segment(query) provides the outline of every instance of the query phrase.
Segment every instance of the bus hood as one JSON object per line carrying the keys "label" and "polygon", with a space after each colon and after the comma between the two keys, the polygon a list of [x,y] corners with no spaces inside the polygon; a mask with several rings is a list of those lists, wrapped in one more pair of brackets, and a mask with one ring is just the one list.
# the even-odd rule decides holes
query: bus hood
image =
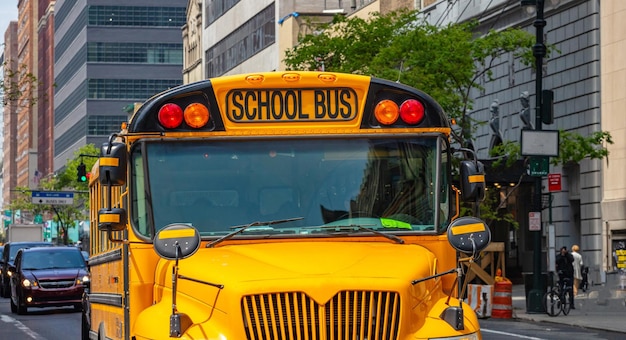
{"label": "bus hood", "polygon": [[[240,301],[239,296],[277,292],[304,292],[319,303],[324,303],[340,290],[366,290],[405,291],[411,286],[411,281],[434,274],[435,258],[431,251],[421,246],[378,242],[284,242],[272,243],[219,246],[215,248],[201,248],[196,254],[179,262],[179,274],[185,278],[178,281],[178,294],[197,296],[209,297],[209,301],[220,296],[220,300]],[[167,287],[171,287],[171,267],[175,261],[161,260],[156,280]],[[220,292],[214,286],[203,284],[192,280],[198,280],[215,285],[224,285]]]}

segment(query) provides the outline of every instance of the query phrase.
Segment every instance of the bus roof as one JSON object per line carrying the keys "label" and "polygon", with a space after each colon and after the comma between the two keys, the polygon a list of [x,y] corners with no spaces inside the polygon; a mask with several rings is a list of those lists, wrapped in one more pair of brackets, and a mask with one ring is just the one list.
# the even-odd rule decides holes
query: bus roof
{"label": "bus roof", "polygon": [[[305,71],[299,72],[289,71],[234,75],[214,78],[176,87],[156,95],[145,102],[132,117],[128,125],[127,133],[155,133],[173,135],[195,132],[235,134],[264,133],[272,134],[337,133],[365,133],[397,128],[421,129],[449,132],[450,124],[440,105],[426,93],[409,86],[373,77],[341,73]],[[394,116],[394,110],[399,113]]]}

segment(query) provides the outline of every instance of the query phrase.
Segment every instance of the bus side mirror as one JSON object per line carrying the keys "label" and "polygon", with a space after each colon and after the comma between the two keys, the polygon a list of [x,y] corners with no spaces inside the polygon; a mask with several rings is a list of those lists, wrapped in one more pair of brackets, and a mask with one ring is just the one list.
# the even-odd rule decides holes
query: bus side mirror
{"label": "bus side mirror", "polygon": [[175,260],[184,259],[194,254],[199,248],[201,241],[199,232],[193,227],[186,224],[177,223],[175,224],[170,224],[157,232],[153,240],[153,246],[157,254],[162,258],[169,260]]}
{"label": "bus side mirror", "polygon": [[99,210],[98,215],[98,229],[102,231],[112,232],[115,231],[120,231],[125,229],[127,220],[127,214],[125,209],[119,208],[104,208]]}
{"label": "bus side mirror", "polygon": [[101,153],[99,161],[99,173],[100,183],[104,185],[121,186],[126,183],[127,165],[127,158],[128,156],[125,144],[120,142],[107,142],[102,145],[101,149]]}
{"label": "bus side mirror", "polygon": [[485,249],[489,244],[491,240],[491,233],[489,227],[480,218],[465,216],[455,220],[449,225],[447,233],[448,241],[456,250],[466,254],[472,254],[472,256],[476,256],[481,251]]}
{"label": "bus side mirror", "polygon": [[482,201],[485,196],[485,177],[484,166],[481,162],[464,160],[460,164],[460,173],[461,195],[463,201]]}

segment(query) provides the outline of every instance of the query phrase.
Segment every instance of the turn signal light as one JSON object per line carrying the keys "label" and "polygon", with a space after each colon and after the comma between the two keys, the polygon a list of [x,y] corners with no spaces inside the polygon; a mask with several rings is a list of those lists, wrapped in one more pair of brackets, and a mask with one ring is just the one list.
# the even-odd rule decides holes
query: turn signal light
{"label": "turn signal light", "polygon": [[205,126],[209,120],[209,111],[206,106],[199,103],[192,103],[185,108],[184,113],[184,119],[187,124],[188,125],[193,128],[200,128]]}
{"label": "turn signal light", "polygon": [[382,100],[376,105],[374,113],[377,121],[384,125],[390,125],[396,122],[399,116],[399,108],[397,104],[391,100]]}

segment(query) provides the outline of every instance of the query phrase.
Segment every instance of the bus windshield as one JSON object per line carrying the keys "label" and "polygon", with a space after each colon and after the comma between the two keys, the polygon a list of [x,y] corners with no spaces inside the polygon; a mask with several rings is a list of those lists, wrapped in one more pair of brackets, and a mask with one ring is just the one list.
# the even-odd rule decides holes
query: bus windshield
{"label": "bus windshield", "polygon": [[178,141],[146,141],[133,148],[131,160],[133,193],[131,215],[132,224],[138,234],[150,238],[160,229],[172,223],[192,224],[203,237],[220,236],[233,232],[237,227],[255,222],[296,219],[287,223],[248,229],[255,235],[279,233],[296,236],[321,232],[324,227],[350,225],[356,223],[371,229],[396,233],[414,231],[430,233],[441,232],[449,219],[448,194],[444,188],[449,184],[444,167],[447,159],[444,140],[435,136],[419,139],[388,137],[337,139],[281,139]]}

